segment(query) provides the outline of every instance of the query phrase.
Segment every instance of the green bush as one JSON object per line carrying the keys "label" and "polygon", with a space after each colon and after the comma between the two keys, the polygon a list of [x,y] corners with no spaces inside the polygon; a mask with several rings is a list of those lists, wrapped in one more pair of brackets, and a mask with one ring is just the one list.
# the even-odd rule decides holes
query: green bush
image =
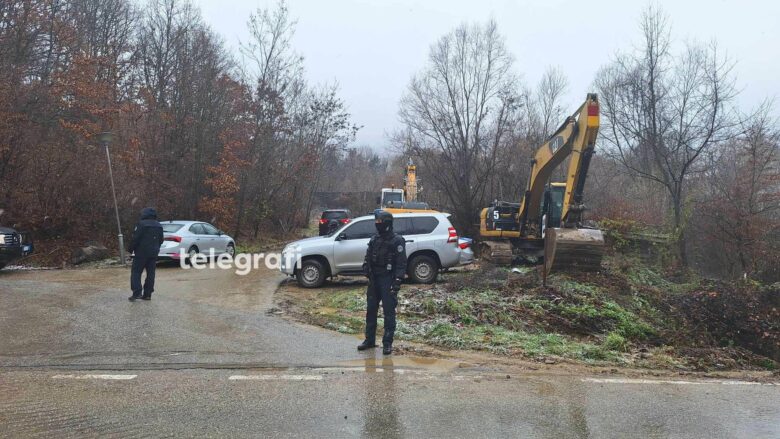
{"label": "green bush", "polygon": [[629,344],[625,337],[620,334],[616,332],[610,332],[606,337],[603,343],[603,348],[614,351],[623,352],[628,351]]}
{"label": "green bush", "polygon": [[633,313],[625,309],[614,302],[604,302],[602,314],[605,318],[613,319],[616,323],[615,330],[621,335],[626,338],[634,340],[642,340],[646,339],[656,331],[648,324],[639,318]]}

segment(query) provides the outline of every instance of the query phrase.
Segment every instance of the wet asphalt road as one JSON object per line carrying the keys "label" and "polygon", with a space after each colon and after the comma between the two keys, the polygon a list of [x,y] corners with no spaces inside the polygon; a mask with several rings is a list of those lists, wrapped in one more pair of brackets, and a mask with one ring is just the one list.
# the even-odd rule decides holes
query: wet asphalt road
{"label": "wet asphalt road", "polygon": [[17,272],[0,273],[0,437],[123,437],[174,436],[249,437],[534,437],[780,437],[780,385],[698,380],[670,382],[541,374],[507,374],[497,369],[462,368],[453,362],[433,362],[401,356],[383,359],[378,352],[356,353],[357,338],[289,322],[270,312],[279,274],[263,270],[240,277],[229,271],[187,271],[174,267],[159,268],[157,292],[151,302],[127,302],[127,271],[119,269]]}
{"label": "wet asphalt road", "polygon": [[228,270],[184,270],[175,265],[158,266],[156,291],[151,302],[141,301],[129,302],[129,270],[112,269],[18,272],[0,272],[2,332],[13,336],[0,338],[0,366],[38,366],[79,365],[87,367],[147,367],[151,365],[210,365],[303,366],[329,364],[342,359],[354,357],[355,338],[335,335],[328,331],[303,327],[268,315],[274,290],[283,276],[267,270],[257,271],[241,277]]}

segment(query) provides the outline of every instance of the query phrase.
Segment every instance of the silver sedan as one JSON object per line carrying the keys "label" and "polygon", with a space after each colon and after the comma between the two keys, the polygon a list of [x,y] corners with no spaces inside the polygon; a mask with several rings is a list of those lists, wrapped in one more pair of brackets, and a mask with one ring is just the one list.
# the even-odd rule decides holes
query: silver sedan
{"label": "silver sedan", "polygon": [[164,234],[164,241],[159,252],[158,259],[179,260],[183,254],[188,259],[200,254],[217,256],[224,254],[235,255],[235,243],[234,239],[212,225],[208,223],[196,221],[180,221],[173,220],[161,222]]}

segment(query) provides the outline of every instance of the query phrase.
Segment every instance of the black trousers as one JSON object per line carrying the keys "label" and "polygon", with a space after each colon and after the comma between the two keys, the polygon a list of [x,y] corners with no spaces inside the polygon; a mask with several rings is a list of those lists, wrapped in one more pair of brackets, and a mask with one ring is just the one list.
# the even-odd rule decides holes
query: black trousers
{"label": "black trousers", "polygon": [[391,273],[384,275],[375,275],[367,288],[367,305],[365,335],[365,339],[370,343],[375,343],[377,326],[377,318],[380,301],[381,302],[384,316],[384,334],[382,340],[384,346],[392,345],[396,326],[396,315],[397,297],[391,291],[391,287],[394,279]]}
{"label": "black trousers", "polygon": [[[131,289],[134,296],[138,297],[142,295],[142,291],[144,297],[150,297],[154,289],[156,262],[157,256],[145,257],[135,256],[132,262],[131,275]],[[146,270],[146,276],[142,290],[141,281],[141,275],[144,270]]]}

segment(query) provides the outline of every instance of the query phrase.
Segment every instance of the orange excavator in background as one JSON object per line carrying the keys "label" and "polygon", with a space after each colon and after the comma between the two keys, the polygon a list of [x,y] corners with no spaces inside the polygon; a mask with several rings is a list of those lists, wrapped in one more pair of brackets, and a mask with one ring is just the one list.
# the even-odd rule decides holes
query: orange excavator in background
{"label": "orange excavator in background", "polygon": [[385,210],[393,214],[400,213],[436,212],[427,203],[419,201],[418,197],[420,190],[418,183],[416,171],[416,166],[410,157],[405,168],[404,181],[404,185],[403,189],[388,188],[382,188],[382,196],[380,202],[380,206]]}
{"label": "orange excavator in background", "polygon": [[[525,193],[520,203],[496,201],[480,212],[480,254],[482,258],[497,264],[510,264],[521,261],[536,262],[544,261],[544,274],[554,270],[575,270],[592,271],[599,270],[603,254],[604,240],[601,230],[583,227],[583,194],[585,182],[599,127],[599,108],[597,94],[588,94],[585,101],[536,152],[531,164],[531,171]],[[550,182],[551,174],[566,158],[570,158],[565,182]]]}

